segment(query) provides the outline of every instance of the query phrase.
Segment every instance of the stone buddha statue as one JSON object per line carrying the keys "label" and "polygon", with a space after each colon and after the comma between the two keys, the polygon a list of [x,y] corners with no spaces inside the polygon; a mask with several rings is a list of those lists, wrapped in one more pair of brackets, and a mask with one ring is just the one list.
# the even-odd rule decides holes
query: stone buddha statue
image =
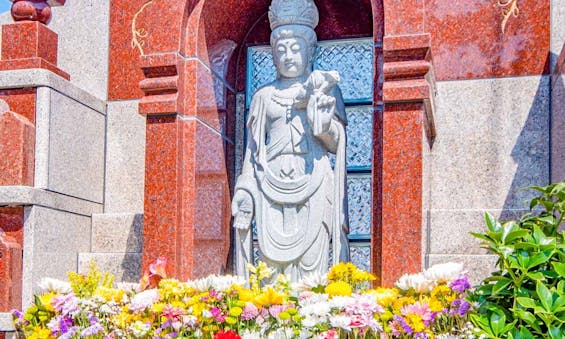
{"label": "stone buddha statue", "polygon": [[[345,155],[346,140],[345,127],[347,123],[343,100],[338,86],[339,74],[334,71],[311,70],[317,39],[314,29],[318,23],[318,11],[312,0],[274,0],[270,6],[269,17],[272,32],[270,40],[274,62],[277,70],[277,79],[261,88],[253,95],[247,123],[247,141],[242,172],[238,178],[232,203],[233,225],[236,229],[239,244],[236,256],[237,274],[245,274],[246,263],[252,261],[251,243],[252,237],[250,229],[254,220],[257,230],[260,259],[280,273],[290,274],[292,282],[312,273],[327,273],[331,251],[335,262],[349,260]],[[331,166],[329,153],[335,154],[335,166]]]}

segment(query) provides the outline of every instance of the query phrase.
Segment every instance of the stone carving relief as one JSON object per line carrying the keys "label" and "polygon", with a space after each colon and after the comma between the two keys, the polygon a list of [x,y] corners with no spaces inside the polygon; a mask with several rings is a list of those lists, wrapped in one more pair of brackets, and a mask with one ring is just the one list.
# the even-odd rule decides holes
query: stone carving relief
{"label": "stone carving relief", "polygon": [[[346,114],[341,92],[338,87],[339,75],[336,71],[311,70],[317,39],[314,29],[318,23],[318,12],[312,0],[273,0],[269,13],[272,53],[277,72],[277,79],[259,89],[253,96],[247,123],[247,141],[241,175],[237,179],[232,206],[237,243],[236,268],[238,274],[245,275],[247,263],[253,263],[252,236],[251,225],[255,222],[259,247],[259,258],[281,273],[289,274],[293,282],[312,273],[326,273],[332,252],[332,262],[349,261],[346,179]],[[329,154],[335,154],[335,166],[330,163]]]}

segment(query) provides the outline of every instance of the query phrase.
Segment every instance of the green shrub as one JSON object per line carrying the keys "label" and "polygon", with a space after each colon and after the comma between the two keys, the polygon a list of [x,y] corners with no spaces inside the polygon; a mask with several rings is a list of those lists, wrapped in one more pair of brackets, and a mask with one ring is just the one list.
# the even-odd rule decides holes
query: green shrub
{"label": "green shrub", "polygon": [[564,240],[565,232],[559,228],[565,216],[565,182],[543,187],[528,187],[538,191],[540,195],[530,202],[530,212],[525,214],[519,220],[500,223],[488,212],[485,217],[488,230],[484,233],[471,233],[476,237],[482,240],[482,244],[498,257],[497,265],[498,270],[479,284],[470,300],[479,304],[478,313],[472,316],[472,321],[482,334],[490,338],[511,338],[515,339],[534,338],[545,338],[560,339],[565,338],[565,250]]}

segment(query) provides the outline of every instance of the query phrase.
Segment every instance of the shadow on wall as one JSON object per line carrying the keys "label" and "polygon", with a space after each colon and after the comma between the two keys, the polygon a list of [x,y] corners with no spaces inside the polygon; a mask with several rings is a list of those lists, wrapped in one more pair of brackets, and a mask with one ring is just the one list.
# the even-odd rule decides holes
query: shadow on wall
{"label": "shadow on wall", "polygon": [[[533,191],[524,188],[531,185],[544,186],[550,183],[551,133],[551,102],[550,77],[545,75],[540,77],[539,83],[527,117],[512,149],[510,155],[516,165],[516,169],[504,203],[502,219],[515,218],[518,210],[529,209],[529,200],[537,194]],[[508,111],[509,124],[517,123],[512,113]],[[519,98],[524,101],[530,98]]]}
{"label": "shadow on wall", "polygon": [[124,273],[120,276],[116,276],[116,281],[131,282],[139,282],[143,273],[141,270],[141,255],[143,248],[143,214],[135,214],[129,231],[126,243],[126,252],[121,263],[121,268]]}

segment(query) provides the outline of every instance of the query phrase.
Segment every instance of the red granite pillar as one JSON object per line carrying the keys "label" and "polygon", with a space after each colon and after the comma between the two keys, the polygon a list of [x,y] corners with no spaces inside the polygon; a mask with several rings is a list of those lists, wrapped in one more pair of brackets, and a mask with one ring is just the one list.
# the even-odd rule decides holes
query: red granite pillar
{"label": "red granite pillar", "polygon": [[423,147],[429,147],[426,136],[429,140],[433,139],[433,124],[430,101],[431,94],[430,83],[429,34],[414,34],[401,36],[385,36],[383,44],[384,64],[383,70],[384,74],[383,94],[384,110],[376,113],[374,140],[375,147],[374,154],[374,203],[375,209],[373,247],[374,271],[378,276],[382,285],[389,286],[403,273],[415,273],[422,269],[423,248],[422,244],[423,220],[423,160]]}
{"label": "red granite pillar", "polygon": [[229,193],[225,160],[224,141],[220,133],[205,121],[204,107],[208,107],[208,111],[218,112],[212,108],[215,104],[211,73],[195,58],[184,58],[175,53],[149,55],[142,58],[145,79],[140,85],[145,94],[139,105],[140,113],[147,116],[144,226],[143,237],[143,270],[160,255],[167,258],[168,273],[182,280],[220,272],[225,269],[229,247]]}

